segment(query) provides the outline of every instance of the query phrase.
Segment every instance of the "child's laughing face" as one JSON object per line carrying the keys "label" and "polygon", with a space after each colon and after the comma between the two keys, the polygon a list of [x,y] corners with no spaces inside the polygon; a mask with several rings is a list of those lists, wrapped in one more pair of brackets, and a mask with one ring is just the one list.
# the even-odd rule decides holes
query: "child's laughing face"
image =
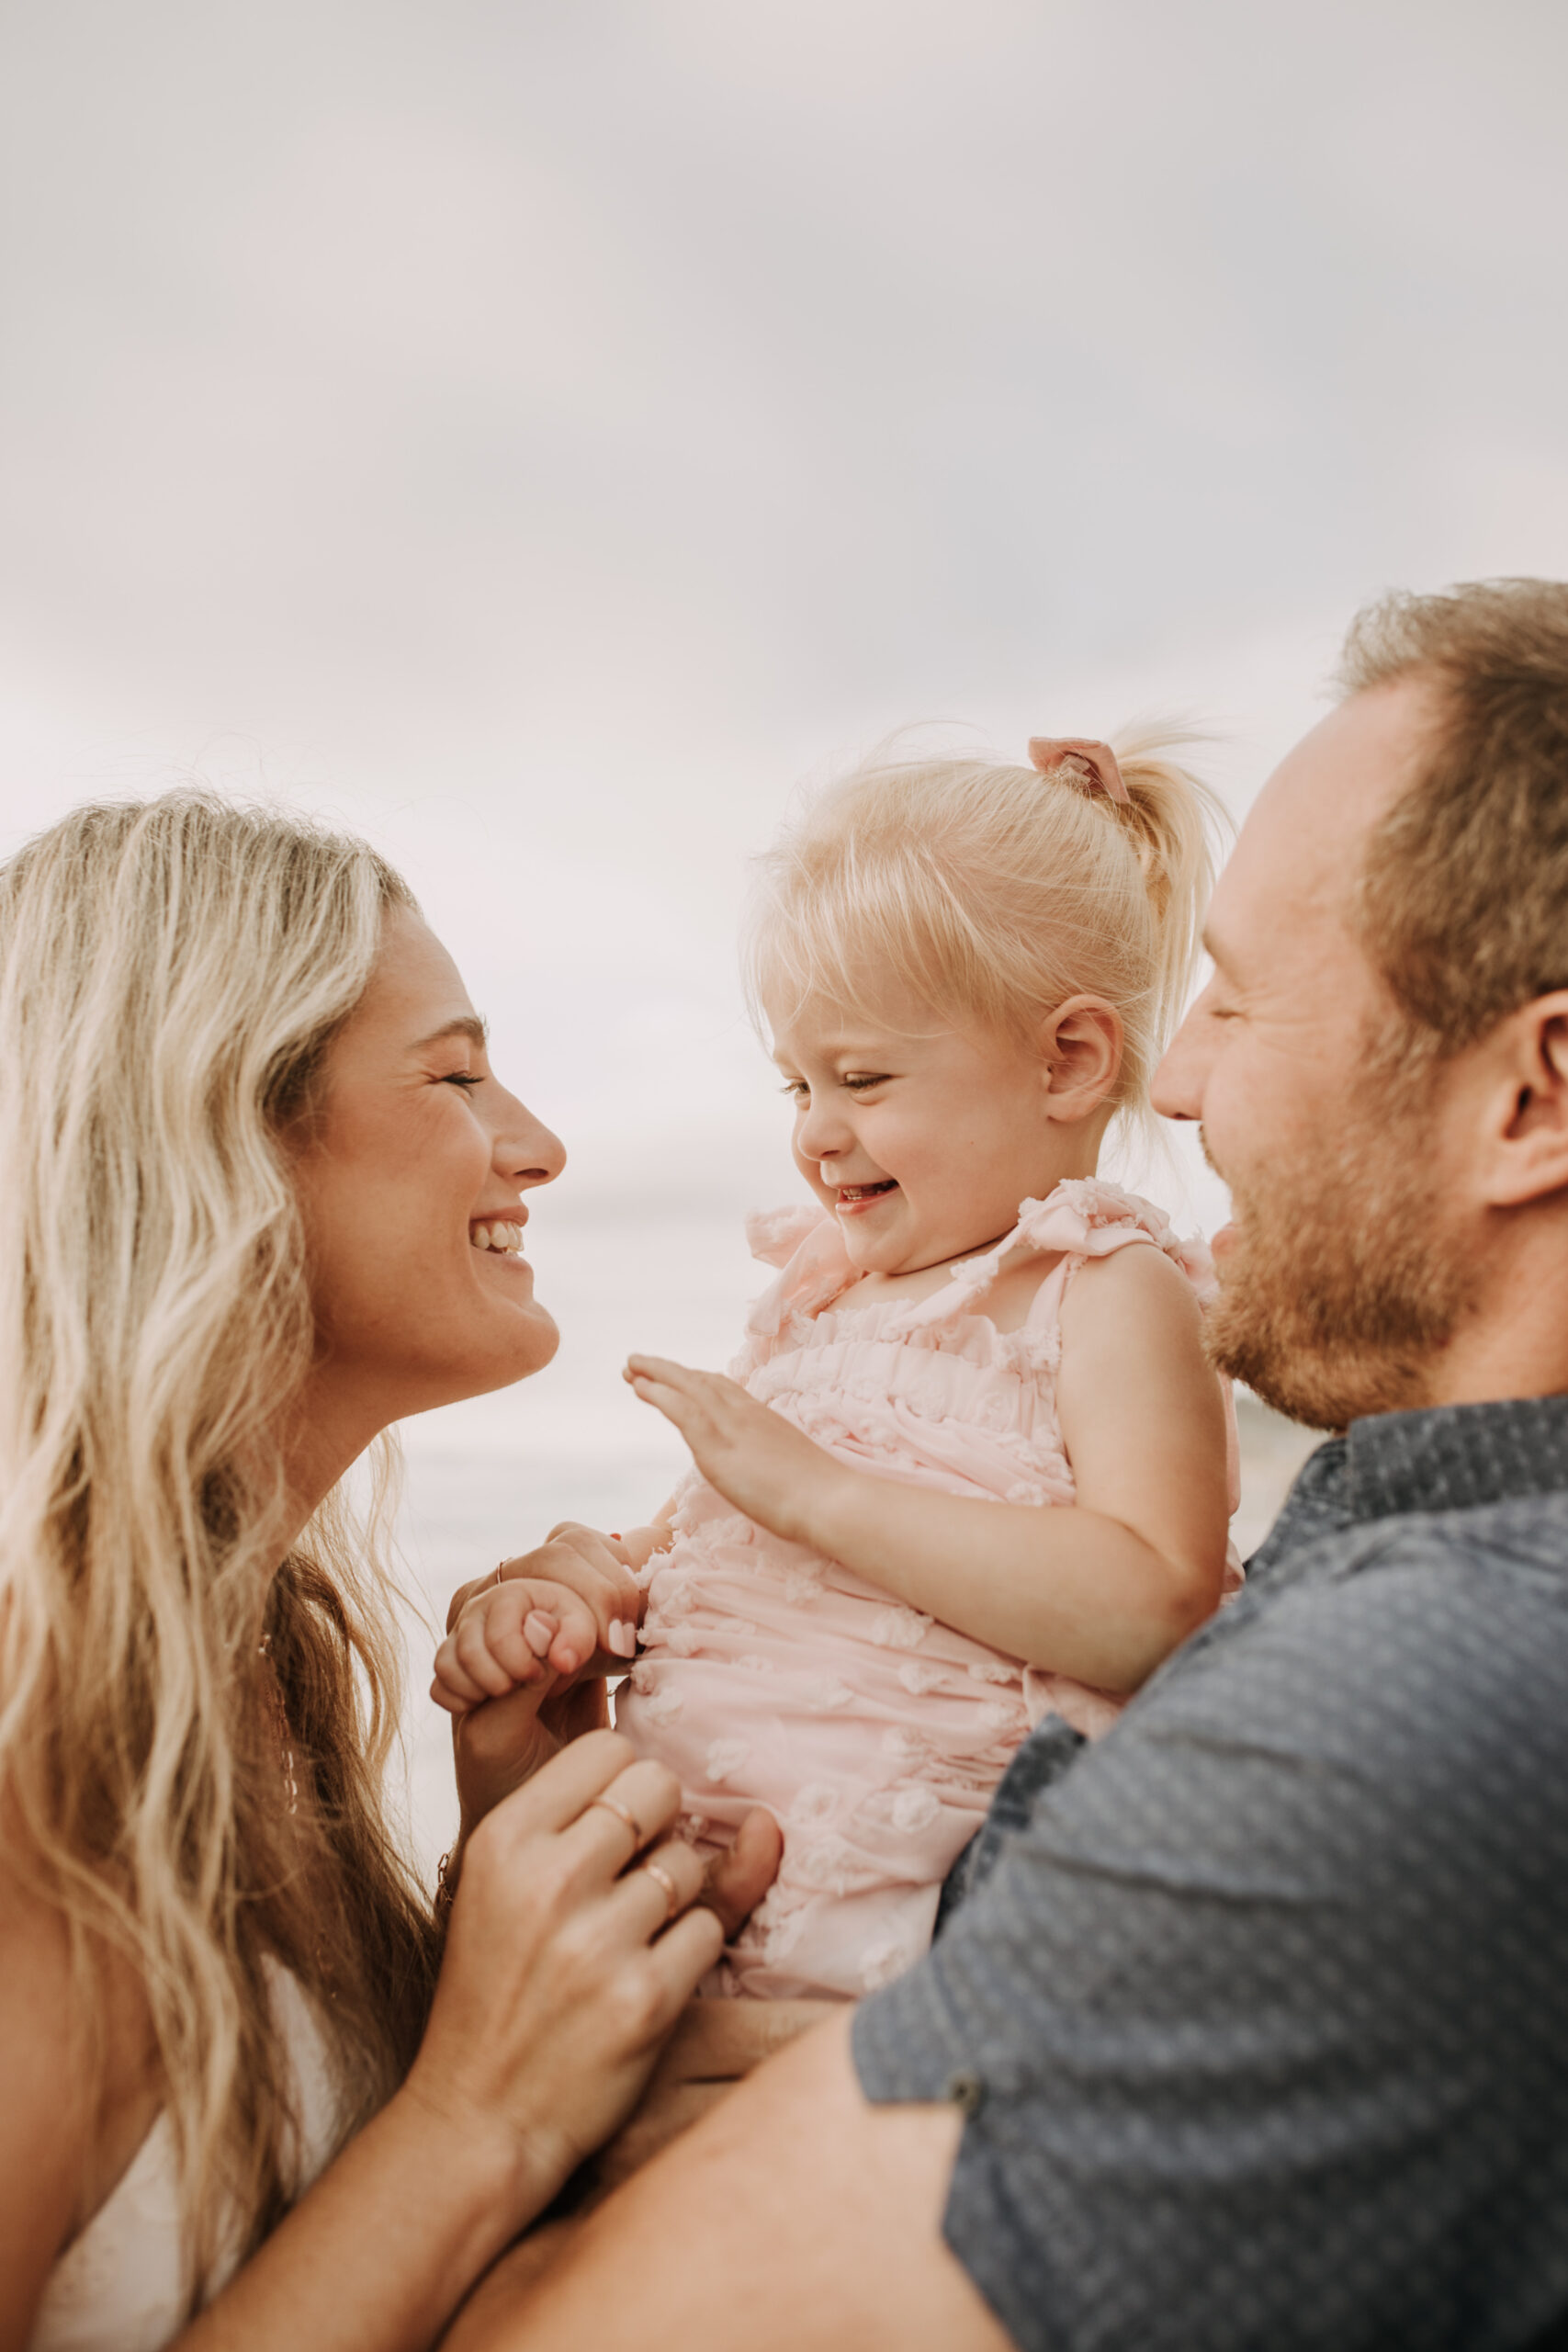
{"label": "child's laughing face", "polygon": [[1052,1017],[1036,1042],[987,1027],[946,1025],[931,1009],[880,990],[871,1013],[815,998],[773,1023],[775,1058],[796,1109],[792,1148],[803,1176],[837,1219],[852,1261],[865,1274],[905,1275],[980,1250],[1010,1231],[1023,1199],[1043,1196],[1067,1175],[1092,1174],[1120,1057],[1120,1023],[1092,1000],[1076,999]]}

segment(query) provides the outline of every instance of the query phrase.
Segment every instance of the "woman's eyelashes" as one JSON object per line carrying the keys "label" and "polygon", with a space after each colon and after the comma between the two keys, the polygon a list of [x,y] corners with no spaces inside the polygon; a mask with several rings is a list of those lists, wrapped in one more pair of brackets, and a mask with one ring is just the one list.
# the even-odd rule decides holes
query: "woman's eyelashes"
{"label": "woman's eyelashes", "polygon": [[451,1071],[443,1075],[440,1082],[452,1085],[466,1091],[476,1088],[483,1082],[486,1074],[468,1071]]}

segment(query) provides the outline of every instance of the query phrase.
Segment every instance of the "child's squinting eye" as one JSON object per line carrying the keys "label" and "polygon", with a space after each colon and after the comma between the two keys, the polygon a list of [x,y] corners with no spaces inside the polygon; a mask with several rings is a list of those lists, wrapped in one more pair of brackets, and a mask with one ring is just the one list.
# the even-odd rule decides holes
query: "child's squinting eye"
{"label": "child's squinting eye", "polygon": [[849,1091],[861,1092],[887,1082],[888,1073],[876,1074],[857,1072],[844,1075],[840,1082]]}

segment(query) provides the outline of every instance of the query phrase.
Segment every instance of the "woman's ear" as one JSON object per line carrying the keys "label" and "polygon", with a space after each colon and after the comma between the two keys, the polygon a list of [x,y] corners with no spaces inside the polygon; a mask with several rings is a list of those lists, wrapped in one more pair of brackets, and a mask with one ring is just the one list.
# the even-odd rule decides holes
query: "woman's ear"
{"label": "woman's ear", "polygon": [[1491,1111],[1484,1144],[1483,1196],[1489,1206],[1517,1206],[1568,1189],[1568,990],[1539,998],[1505,1021],[1481,1048],[1493,1063],[1489,1097]]}
{"label": "woman's ear", "polygon": [[1100,1108],[1121,1073],[1125,1031],[1120,1014],[1107,1001],[1088,995],[1068,999],[1043,1024],[1041,1048],[1046,1085],[1045,1115],[1066,1123],[1083,1119]]}

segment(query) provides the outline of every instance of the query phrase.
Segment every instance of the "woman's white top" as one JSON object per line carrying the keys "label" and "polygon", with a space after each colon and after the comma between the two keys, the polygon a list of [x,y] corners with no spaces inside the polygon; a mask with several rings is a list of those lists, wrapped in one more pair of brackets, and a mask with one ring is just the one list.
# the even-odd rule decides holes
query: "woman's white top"
{"label": "woman's white top", "polygon": [[[174,2132],[166,2113],[160,2114],[110,2196],[53,2267],[37,2317],[28,2352],[161,2352],[185,2323],[185,2281],[179,2189]],[[274,1963],[268,1969],[273,2008],[291,2064],[299,2129],[296,2195],[300,2194],[325,2166],[338,2138],[339,2114],[325,2039],[309,2001],[292,1974]],[[238,2245],[217,2267],[210,2290],[215,2295],[237,2267]]]}

